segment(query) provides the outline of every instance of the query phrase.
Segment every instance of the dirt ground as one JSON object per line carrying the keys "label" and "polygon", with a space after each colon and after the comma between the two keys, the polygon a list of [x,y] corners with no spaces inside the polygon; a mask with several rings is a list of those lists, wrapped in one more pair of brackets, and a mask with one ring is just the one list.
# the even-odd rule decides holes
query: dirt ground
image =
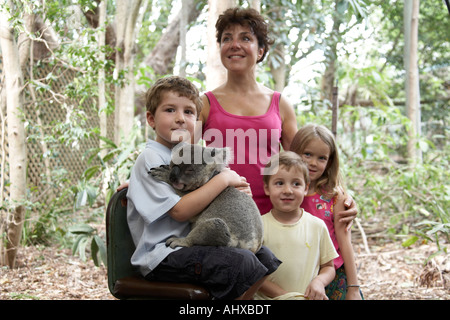
{"label": "dirt ground", "polygon": [[[450,260],[449,255],[438,255],[424,266],[424,261],[430,254],[436,251],[435,244],[420,244],[406,249],[401,247],[400,243],[388,243],[384,245],[369,245],[369,254],[361,241],[354,243],[356,258],[362,291],[366,300],[450,300]],[[91,260],[84,262],[72,255],[70,250],[64,250],[53,247],[25,247],[20,250],[18,257],[18,268],[11,270],[5,267],[0,268],[0,300],[108,300],[115,299],[109,292],[107,285],[107,272],[105,267],[96,268]]]}

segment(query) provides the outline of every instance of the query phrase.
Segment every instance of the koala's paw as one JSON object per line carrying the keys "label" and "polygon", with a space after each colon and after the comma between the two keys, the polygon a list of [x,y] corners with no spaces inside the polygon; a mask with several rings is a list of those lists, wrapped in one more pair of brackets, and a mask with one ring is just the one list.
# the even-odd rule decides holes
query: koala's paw
{"label": "koala's paw", "polygon": [[185,238],[182,238],[172,237],[166,240],[166,246],[170,246],[171,248],[180,247],[187,247],[189,246],[186,242]]}
{"label": "koala's paw", "polygon": [[168,182],[169,180],[169,166],[167,165],[162,165],[159,167],[157,167],[150,169],[149,174],[157,180]]}

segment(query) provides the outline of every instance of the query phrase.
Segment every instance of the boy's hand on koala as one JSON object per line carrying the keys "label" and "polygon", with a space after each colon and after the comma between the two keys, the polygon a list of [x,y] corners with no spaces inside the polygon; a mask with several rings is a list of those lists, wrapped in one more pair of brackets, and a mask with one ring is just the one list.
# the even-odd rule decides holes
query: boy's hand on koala
{"label": "boy's hand on koala", "polygon": [[228,168],[224,168],[220,173],[219,175],[220,175],[224,178],[226,183],[227,183],[227,186],[239,188],[245,188],[249,187],[249,185],[246,181],[246,179],[237,174],[235,171]]}
{"label": "boy's hand on koala", "polygon": [[240,191],[245,193],[251,197],[253,196],[252,193],[251,188],[249,182],[248,184],[246,178],[243,176],[241,176],[241,179],[242,181],[247,183],[247,185],[248,186],[242,187],[236,187],[236,189],[238,189]]}
{"label": "boy's hand on koala", "polygon": [[220,173],[224,179],[227,186],[234,187],[240,191],[245,193],[251,197],[253,196],[252,193],[250,186],[245,177],[243,176],[238,175],[235,171],[231,169],[227,167],[223,169]]}

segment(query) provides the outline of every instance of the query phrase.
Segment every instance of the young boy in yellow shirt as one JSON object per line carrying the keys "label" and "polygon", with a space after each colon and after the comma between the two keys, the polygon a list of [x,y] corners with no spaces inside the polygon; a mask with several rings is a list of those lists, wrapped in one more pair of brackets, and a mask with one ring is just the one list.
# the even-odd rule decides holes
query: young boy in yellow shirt
{"label": "young boy in yellow shirt", "polygon": [[266,167],[268,171],[264,176],[264,192],[269,196],[273,206],[272,210],[262,217],[264,225],[264,244],[284,263],[264,281],[256,297],[260,299],[301,299],[328,300],[324,288],[333,280],[335,273],[333,261],[338,255],[331,240],[325,223],[320,219],[301,209],[300,205],[308,191],[309,181],[308,169],[298,154],[288,151],[273,156]]}

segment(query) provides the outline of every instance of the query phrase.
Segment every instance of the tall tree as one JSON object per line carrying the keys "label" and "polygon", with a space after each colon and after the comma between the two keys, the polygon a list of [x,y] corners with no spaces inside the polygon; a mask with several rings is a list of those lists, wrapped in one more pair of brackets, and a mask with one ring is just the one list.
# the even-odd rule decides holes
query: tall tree
{"label": "tall tree", "polygon": [[420,95],[418,69],[418,37],[419,15],[419,0],[404,0],[404,33],[405,39],[404,60],[406,75],[405,87],[406,93],[406,105],[408,118],[411,120],[411,126],[409,132],[409,138],[407,146],[408,156],[411,161],[417,161],[421,162],[422,158],[421,150],[417,145],[417,138],[421,133],[421,126]]}
{"label": "tall tree", "polygon": [[[98,74],[98,106],[100,122],[100,135],[107,138],[107,122],[106,103],[106,99],[105,70],[104,66],[106,57],[103,49],[102,49],[105,45],[105,34],[106,22],[107,4],[107,0],[103,0],[99,5],[99,29],[98,33],[99,55],[99,59],[102,65],[99,69]],[[106,143],[100,139],[100,147],[103,147]],[[102,157],[106,155],[106,150],[102,150]]]}
{"label": "tall tree", "polygon": [[123,81],[120,85],[116,86],[115,97],[115,140],[116,144],[120,144],[121,136],[126,137],[128,136],[133,125],[134,113],[134,97],[135,89],[134,85],[135,81],[134,76],[134,49],[136,33],[136,25],[142,0],[118,0],[116,12],[116,68],[115,73],[119,78],[123,73]]}
{"label": "tall tree", "polygon": [[329,39],[329,48],[327,57],[326,68],[322,80],[322,93],[324,98],[332,102],[333,93],[333,89],[335,81],[336,72],[337,64],[337,45],[339,41],[340,35],[340,27],[342,23],[342,6],[343,1],[336,0],[334,6],[335,10],[332,16],[333,20],[333,25],[331,35]]}
{"label": "tall tree", "polygon": [[221,1],[213,0],[208,0],[209,7],[207,25],[207,61],[206,84],[206,89],[211,90],[221,85],[226,81],[227,73],[221,62],[220,55],[220,50],[216,38],[216,34],[215,25],[218,18],[226,9],[236,6],[236,0],[225,0]]}
{"label": "tall tree", "polygon": [[183,77],[186,77],[186,63],[187,65],[186,56],[186,37],[188,25],[188,15],[189,9],[188,5],[187,0],[182,0],[182,4],[180,20],[180,55],[181,56],[180,61],[180,68],[179,75]]}
{"label": "tall tree", "polygon": [[[3,4],[0,9],[0,44],[2,49],[3,65],[5,77],[7,116],[7,132],[9,147],[10,187],[10,200],[11,206],[7,213],[5,225],[6,229],[6,252],[3,251],[3,245],[0,246],[0,264],[7,265],[11,268],[15,267],[16,256],[20,243],[25,213],[26,187],[26,138],[23,120],[21,112],[23,105],[23,77],[20,63],[18,46],[14,34],[14,30],[9,23],[11,16]],[[11,1],[7,4],[11,10],[14,7]]]}
{"label": "tall tree", "polygon": [[[338,43],[343,44],[344,40],[343,36],[356,25],[360,23],[363,18],[366,17],[366,3],[362,0],[334,0],[332,19],[333,24],[332,26],[332,30],[327,39],[327,50],[325,50],[326,61],[325,62],[326,66],[322,81],[322,94],[325,99],[332,101],[333,97],[333,90],[335,83],[336,75],[338,67]],[[355,23],[349,24],[353,17],[355,17],[357,21]]]}
{"label": "tall tree", "polygon": [[[285,26],[285,19],[286,8],[282,6],[278,6],[270,9],[268,13],[270,18],[273,22],[270,30],[275,36],[274,48],[272,49],[272,53],[268,60],[270,71],[274,81],[274,89],[277,91],[282,92],[286,84],[286,61],[285,56],[286,52],[285,48],[287,44],[286,45],[285,41],[287,37],[281,34],[286,33]],[[279,23],[274,23],[277,21]]]}
{"label": "tall tree", "polygon": [[[177,49],[180,43],[180,24],[182,13],[182,9],[169,24],[158,42],[152,50],[151,53],[144,58],[144,64],[151,67],[157,75],[161,75],[166,74],[175,60]],[[187,24],[188,24],[195,20],[199,15],[201,11],[198,5],[199,0],[185,0],[184,6],[189,9],[187,15]]]}

